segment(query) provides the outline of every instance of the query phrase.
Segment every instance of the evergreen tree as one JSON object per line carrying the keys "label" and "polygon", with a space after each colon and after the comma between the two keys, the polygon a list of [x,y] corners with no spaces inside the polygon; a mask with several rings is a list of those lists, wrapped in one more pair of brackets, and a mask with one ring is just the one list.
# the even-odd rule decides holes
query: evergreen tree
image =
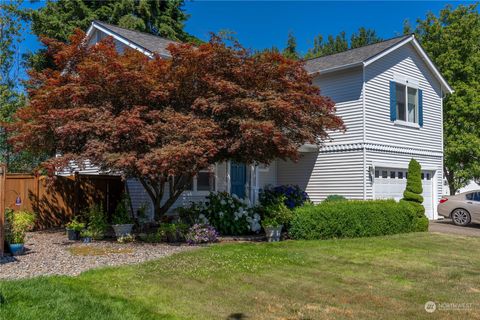
{"label": "evergreen tree", "polygon": [[342,31],[337,36],[330,35],[327,37],[327,41],[324,41],[323,35],[317,35],[314,39],[313,48],[309,49],[304,57],[307,59],[315,58],[338,53],[351,49],[383,41],[380,37],[377,36],[374,30],[362,27],[358,29],[358,33],[352,33],[350,40],[350,45],[347,40],[346,33]]}
{"label": "evergreen tree", "polygon": [[415,32],[423,47],[440,70],[455,92],[444,99],[443,107],[444,129],[444,174],[448,181],[451,195],[455,194],[457,190],[466,185],[472,179],[476,180],[480,179],[480,52],[480,14],[478,10],[478,3],[467,6],[459,5],[455,10],[450,6],[445,7],[438,16],[430,12],[424,20],[418,20]]}
{"label": "evergreen tree", "polygon": [[8,134],[3,125],[12,121],[13,114],[22,106],[25,104],[25,97],[23,93],[19,79],[20,58],[19,49],[20,44],[23,39],[22,35],[25,30],[23,22],[25,18],[23,13],[20,9],[22,1],[10,2],[1,1],[0,4],[0,123],[2,123],[2,127],[0,127],[0,162],[5,163],[10,171],[29,170],[36,164],[27,152],[14,153],[11,146],[7,142]]}
{"label": "evergreen tree", "polygon": [[381,38],[377,36],[375,31],[371,29],[367,29],[363,27],[361,27],[357,33],[352,34],[350,44],[350,48],[356,48],[376,43],[382,41],[382,39]]}
{"label": "evergreen tree", "polygon": [[[33,33],[38,36],[44,36],[64,42],[68,41],[69,37],[77,27],[86,31],[93,20],[99,20],[126,28],[140,31],[180,41],[199,41],[184,31],[184,24],[188,16],[182,9],[184,2],[183,0],[74,0],[48,0],[45,5],[37,10],[29,11],[29,16]],[[29,67],[34,67],[38,70],[50,65],[53,61],[48,61],[42,50],[36,54],[32,55],[27,58]]]}
{"label": "evergreen tree", "polygon": [[404,196],[402,200],[408,202],[414,209],[416,213],[416,231],[428,231],[428,220],[425,214],[425,209],[422,203],[423,203],[424,199],[422,195],[423,189],[422,185],[421,172],[421,165],[415,159],[411,159],[408,168],[407,183],[406,188],[404,192]]}
{"label": "evergreen tree", "polygon": [[287,41],[287,45],[283,51],[283,55],[288,58],[297,60],[298,58],[299,60],[299,56],[297,52],[297,46],[296,39],[292,32],[289,32]]}

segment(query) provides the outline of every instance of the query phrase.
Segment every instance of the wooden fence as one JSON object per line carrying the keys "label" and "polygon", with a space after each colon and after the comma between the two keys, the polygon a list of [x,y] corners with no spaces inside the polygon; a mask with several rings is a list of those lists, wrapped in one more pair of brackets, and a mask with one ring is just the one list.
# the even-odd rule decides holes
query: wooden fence
{"label": "wooden fence", "polygon": [[113,214],[117,204],[120,199],[125,187],[124,183],[120,176],[100,175],[81,175],[77,174],[70,176],[56,176],[52,178],[30,174],[7,174],[4,166],[0,166],[0,255],[4,248],[4,215],[5,209],[24,210],[35,212],[37,216],[36,229],[43,229],[61,226],[70,221],[72,217],[80,214],[94,204],[101,204],[109,217]]}

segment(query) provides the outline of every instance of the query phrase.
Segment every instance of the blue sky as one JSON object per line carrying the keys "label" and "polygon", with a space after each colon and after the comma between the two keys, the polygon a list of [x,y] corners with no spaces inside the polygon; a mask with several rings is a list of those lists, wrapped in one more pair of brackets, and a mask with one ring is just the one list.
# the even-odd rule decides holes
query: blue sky
{"label": "blue sky", "polygon": [[[320,33],[325,36],[345,31],[348,35],[357,30],[362,26],[375,29],[379,36],[387,38],[401,34],[404,19],[409,19],[413,25],[417,18],[424,18],[429,10],[436,14],[450,2],[454,7],[460,4],[469,4],[474,2],[414,1],[374,1],[368,2],[356,1],[208,1],[197,0],[193,2],[186,2],[185,9],[190,17],[186,24],[186,31],[202,39],[208,39],[209,33],[224,30],[234,31],[236,36],[245,47],[260,49],[274,46],[284,48],[288,32],[293,32],[296,37],[299,51],[305,53],[312,45],[314,37]],[[22,45],[22,52],[35,50],[40,46],[37,40],[33,35],[25,34],[26,38]],[[27,1],[24,5],[31,8],[37,8],[43,6],[43,1],[32,3]]]}

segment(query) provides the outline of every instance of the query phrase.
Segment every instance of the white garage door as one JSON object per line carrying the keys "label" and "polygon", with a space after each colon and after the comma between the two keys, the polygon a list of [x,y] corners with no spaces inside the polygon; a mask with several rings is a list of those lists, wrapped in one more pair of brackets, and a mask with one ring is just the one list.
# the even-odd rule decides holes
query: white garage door
{"label": "white garage door", "polygon": [[[405,190],[406,184],[407,170],[403,169],[381,168],[375,168],[374,191],[374,199],[394,199],[398,201],[403,198],[403,193]],[[423,204],[425,208],[425,213],[429,219],[434,219],[433,206],[433,172],[429,171],[422,171],[422,178],[423,194],[424,200]]]}

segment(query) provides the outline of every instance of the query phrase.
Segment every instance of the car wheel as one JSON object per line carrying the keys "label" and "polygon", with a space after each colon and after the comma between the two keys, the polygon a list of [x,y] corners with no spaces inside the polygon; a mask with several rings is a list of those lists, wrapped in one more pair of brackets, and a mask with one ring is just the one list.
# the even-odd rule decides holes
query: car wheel
{"label": "car wheel", "polygon": [[461,209],[455,209],[452,213],[451,215],[453,223],[456,225],[461,226],[465,226],[469,224],[471,220],[471,218],[470,214],[467,210],[463,209],[459,208]]}

